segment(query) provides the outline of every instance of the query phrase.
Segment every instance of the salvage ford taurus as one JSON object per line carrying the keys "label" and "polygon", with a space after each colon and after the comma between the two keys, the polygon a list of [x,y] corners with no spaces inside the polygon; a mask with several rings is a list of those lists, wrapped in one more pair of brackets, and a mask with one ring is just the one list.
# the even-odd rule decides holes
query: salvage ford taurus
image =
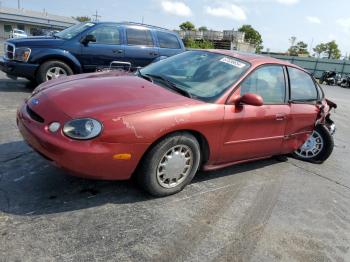
{"label": "salvage ford taurus", "polygon": [[72,76],[47,82],[38,87],[19,109],[17,119],[19,129],[26,141],[39,153],[59,166],[77,175],[89,178],[111,180],[125,180],[134,175],[145,190],[156,196],[163,196],[179,192],[191,181],[198,169],[212,170],[243,162],[266,158],[278,155],[292,154],[300,159],[321,163],[329,157],[333,149],[333,139],[334,125],[330,118],[329,112],[335,104],[325,99],[323,91],[310,75],[302,69],[289,63],[265,57],[228,51],[188,51],[146,67],[134,74],[115,71]]}

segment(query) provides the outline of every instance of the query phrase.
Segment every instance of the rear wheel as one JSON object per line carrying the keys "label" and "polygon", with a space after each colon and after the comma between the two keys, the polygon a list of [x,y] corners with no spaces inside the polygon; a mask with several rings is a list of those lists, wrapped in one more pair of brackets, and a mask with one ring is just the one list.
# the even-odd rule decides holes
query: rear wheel
{"label": "rear wheel", "polygon": [[191,181],[198,169],[200,162],[200,147],[198,142],[195,137],[188,133],[176,133],[166,137],[151,148],[151,150],[146,154],[141,163],[137,173],[137,179],[140,186],[149,193],[155,196],[167,196],[181,191]]}
{"label": "rear wheel", "polygon": [[62,76],[72,75],[73,71],[70,67],[70,66],[65,63],[61,61],[55,60],[49,60],[51,61],[44,62],[39,68],[37,74],[36,79],[39,84],[44,82],[50,80],[56,79]]}
{"label": "rear wheel", "polygon": [[332,136],[327,128],[323,125],[318,125],[308,139],[300,148],[296,150],[293,154],[298,159],[315,163],[321,163],[325,161],[331,154],[333,150],[334,146],[334,141]]}

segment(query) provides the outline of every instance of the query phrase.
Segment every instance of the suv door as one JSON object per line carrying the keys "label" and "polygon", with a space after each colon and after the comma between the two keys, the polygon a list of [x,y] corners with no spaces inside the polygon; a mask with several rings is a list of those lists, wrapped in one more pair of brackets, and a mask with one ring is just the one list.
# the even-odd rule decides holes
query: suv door
{"label": "suv door", "polygon": [[112,61],[123,61],[124,57],[124,48],[121,42],[121,30],[119,26],[113,25],[99,25],[87,33],[86,35],[92,35],[96,37],[96,42],[90,42],[84,46],[82,43],[81,59],[80,59],[83,66],[85,72],[94,71],[100,67],[108,67]]}
{"label": "suv door", "polygon": [[143,67],[151,63],[159,56],[158,49],[155,44],[151,30],[143,27],[137,26],[129,26],[125,28],[126,36],[125,57],[126,61],[131,62],[133,67],[139,67],[137,66]]}
{"label": "suv door", "polygon": [[292,67],[288,67],[288,71],[290,87],[290,106],[291,110],[286,129],[286,139],[284,145],[284,150],[287,154],[297,149],[306,139],[308,135],[312,133],[319,111],[319,106],[317,102],[320,96],[317,90],[316,84],[311,76],[307,73],[299,69]]}
{"label": "suv door", "polygon": [[156,31],[156,34],[159,46],[159,53],[161,58],[164,58],[172,56],[182,52],[182,47],[179,41],[179,38],[174,34],[166,32],[160,31]]}
{"label": "suv door", "polygon": [[225,112],[223,134],[223,143],[221,157],[221,162],[234,162],[263,157],[279,154],[282,150],[282,145],[285,133],[285,129],[290,109],[286,99],[286,76],[284,68],[279,65],[265,65],[258,68],[245,78],[233,95],[243,95],[247,93],[254,93],[259,95],[263,98],[264,104],[260,107],[248,105],[239,105],[241,106],[229,105],[225,105]]}

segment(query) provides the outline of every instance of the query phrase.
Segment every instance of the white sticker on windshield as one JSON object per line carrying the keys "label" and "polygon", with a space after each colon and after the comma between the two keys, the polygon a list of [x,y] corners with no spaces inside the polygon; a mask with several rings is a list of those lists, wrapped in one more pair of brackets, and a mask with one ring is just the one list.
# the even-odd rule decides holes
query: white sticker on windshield
{"label": "white sticker on windshield", "polygon": [[233,59],[227,57],[223,57],[225,58],[220,59],[220,61],[231,65],[239,68],[244,68],[246,65],[245,64]]}

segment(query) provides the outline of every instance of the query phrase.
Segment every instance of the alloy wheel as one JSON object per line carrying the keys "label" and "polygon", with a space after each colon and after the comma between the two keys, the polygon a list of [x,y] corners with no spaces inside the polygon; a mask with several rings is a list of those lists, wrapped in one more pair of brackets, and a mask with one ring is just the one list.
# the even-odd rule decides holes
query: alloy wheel
{"label": "alloy wheel", "polygon": [[64,68],[58,67],[52,67],[48,69],[46,75],[46,79],[47,81],[50,80],[59,78],[61,76],[66,76],[67,74],[66,70],[62,69]]}

